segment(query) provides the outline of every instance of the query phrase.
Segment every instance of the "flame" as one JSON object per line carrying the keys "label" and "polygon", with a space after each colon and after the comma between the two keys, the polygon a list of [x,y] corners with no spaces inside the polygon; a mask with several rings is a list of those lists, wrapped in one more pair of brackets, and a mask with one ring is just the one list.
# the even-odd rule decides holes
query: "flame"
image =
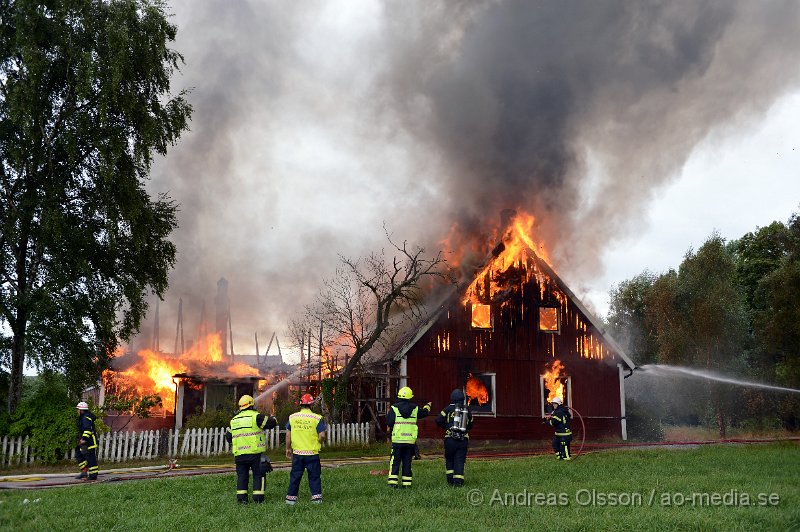
{"label": "flame", "polygon": [[549,370],[544,373],[543,377],[545,386],[549,393],[547,399],[548,403],[549,402],[558,397],[564,400],[564,385],[561,379],[561,373],[564,367],[560,360],[554,360]]}
{"label": "flame", "polygon": [[[504,289],[509,276],[516,274],[511,268],[516,268],[521,274],[525,271],[527,259],[531,253],[550,264],[549,256],[542,242],[535,241],[533,237],[536,220],[534,216],[523,211],[518,213],[514,218],[502,240],[504,249],[489,261],[470,284],[461,303],[484,303],[498,292]],[[536,276],[543,291],[550,278],[538,269],[531,274]]]}
{"label": "flame", "polygon": [[103,378],[107,393],[123,396],[135,394],[142,395],[158,394],[162,398],[163,408],[167,411],[174,412],[174,397],[177,385],[172,375],[189,372],[198,372],[211,375],[225,374],[238,377],[257,376],[259,371],[255,368],[243,363],[235,363],[222,367],[210,367],[220,365],[223,361],[221,338],[218,333],[212,333],[203,338],[186,351],[176,356],[147,349],[137,352],[138,359],[135,364],[122,371],[104,373]]}
{"label": "flame", "polygon": [[466,384],[466,390],[467,404],[471,403],[474,398],[478,403],[481,406],[488,402],[489,398],[489,394],[487,388],[481,380],[473,376],[473,374],[469,372]]}

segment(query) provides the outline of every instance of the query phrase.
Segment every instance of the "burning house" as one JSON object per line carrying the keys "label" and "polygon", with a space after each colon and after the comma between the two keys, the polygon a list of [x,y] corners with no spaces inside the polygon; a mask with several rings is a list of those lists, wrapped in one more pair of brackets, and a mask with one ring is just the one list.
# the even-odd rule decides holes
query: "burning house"
{"label": "burning house", "polygon": [[[384,373],[375,373],[375,412],[382,415],[400,387],[409,385],[419,402],[432,401],[437,408],[447,404],[452,388],[463,387],[471,409],[478,418],[472,435],[482,439],[538,439],[552,436],[552,430],[541,422],[551,401],[556,395],[583,415],[589,437],[626,437],[624,377],[636,366],[605,332],[601,324],[562,281],[549,264],[543,251],[530,239],[533,217],[521,215],[515,218],[512,225],[481,270],[468,282],[451,292],[426,321],[404,335],[405,340],[385,354]],[[420,424],[420,437],[441,437],[440,431],[431,420],[423,420]]]}
{"label": "burning house", "polygon": [[176,335],[176,353],[163,352],[158,347],[156,323],[152,348],[118,355],[113,364],[113,369],[104,372],[102,382],[90,392],[96,402],[101,403],[111,398],[123,405],[127,399],[157,396],[161,399],[161,406],[149,408],[150,417],[142,419],[134,416],[128,411],[106,417],[105,422],[114,430],[133,430],[171,428],[182,428],[189,416],[217,408],[232,409],[239,397],[245,394],[256,396],[266,387],[280,381],[294,371],[295,366],[284,363],[278,344],[278,355],[235,355],[232,344],[230,316],[230,304],[227,294],[227,281],[220,278],[216,300],[216,332],[204,333],[206,326],[203,318],[198,333],[198,339],[190,343],[188,348],[183,347],[182,324],[179,317],[178,329],[181,349]]}

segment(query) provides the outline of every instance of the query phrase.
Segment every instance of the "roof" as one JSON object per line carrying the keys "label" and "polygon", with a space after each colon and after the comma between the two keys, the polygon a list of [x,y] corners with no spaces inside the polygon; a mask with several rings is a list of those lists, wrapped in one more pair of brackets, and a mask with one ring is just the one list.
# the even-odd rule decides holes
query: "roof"
{"label": "roof", "polygon": [[[529,252],[542,270],[556,283],[559,288],[579,310],[613,351],[625,362],[629,369],[635,369],[636,365],[617,342],[612,338],[599,319],[591,313],[583,303],[569,288],[551,267],[534,252],[530,250]],[[464,294],[475,279],[484,271],[482,267],[469,281],[453,288],[436,310],[430,314],[428,319],[422,321],[415,327],[401,336],[401,341],[395,343],[397,350],[391,349],[394,353],[391,358],[398,360],[405,356],[410,349],[422,338],[438,319],[443,311],[452,304],[453,299]],[[494,257],[490,257],[485,263],[486,265]],[[389,348],[385,354],[390,352]]]}

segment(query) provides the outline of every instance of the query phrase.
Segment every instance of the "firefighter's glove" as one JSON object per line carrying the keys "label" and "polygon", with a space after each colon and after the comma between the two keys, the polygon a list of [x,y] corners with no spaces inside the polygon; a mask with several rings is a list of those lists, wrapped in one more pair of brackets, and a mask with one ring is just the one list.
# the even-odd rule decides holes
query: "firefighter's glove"
{"label": "firefighter's glove", "polygon": [[270,460],[268,457],[264,456],[261,460],[261,467],[262,475],[265,475],[272,472],[273,468]]}

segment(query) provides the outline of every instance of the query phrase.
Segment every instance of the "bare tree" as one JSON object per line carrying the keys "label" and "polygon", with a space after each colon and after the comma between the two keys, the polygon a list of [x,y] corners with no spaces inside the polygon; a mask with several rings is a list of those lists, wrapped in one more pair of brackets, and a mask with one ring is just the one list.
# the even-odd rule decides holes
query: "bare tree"
{"label": "bare tree", "polygon": [[[313,305],[306,308],[303,320],[310,325],[322,323],[323,343],[328,354],[341,352],[343,367],[337,377],[337,395],[347,390],[351,374],[362,361],[362,357],[378,344],[385,344],[391,333],[407,324],[418,321],[425,314],[424,297],[437,281],[453,282],[453,278],[441,251],[433,255],[426,254],[424,248],[410,245],[405,241],[400,245],[396,244],[387,232],[388,247],[355,260],[342,256],[334,277],[324,281]],[[336,418],[341,412],[335,410],[333,414]]]}

